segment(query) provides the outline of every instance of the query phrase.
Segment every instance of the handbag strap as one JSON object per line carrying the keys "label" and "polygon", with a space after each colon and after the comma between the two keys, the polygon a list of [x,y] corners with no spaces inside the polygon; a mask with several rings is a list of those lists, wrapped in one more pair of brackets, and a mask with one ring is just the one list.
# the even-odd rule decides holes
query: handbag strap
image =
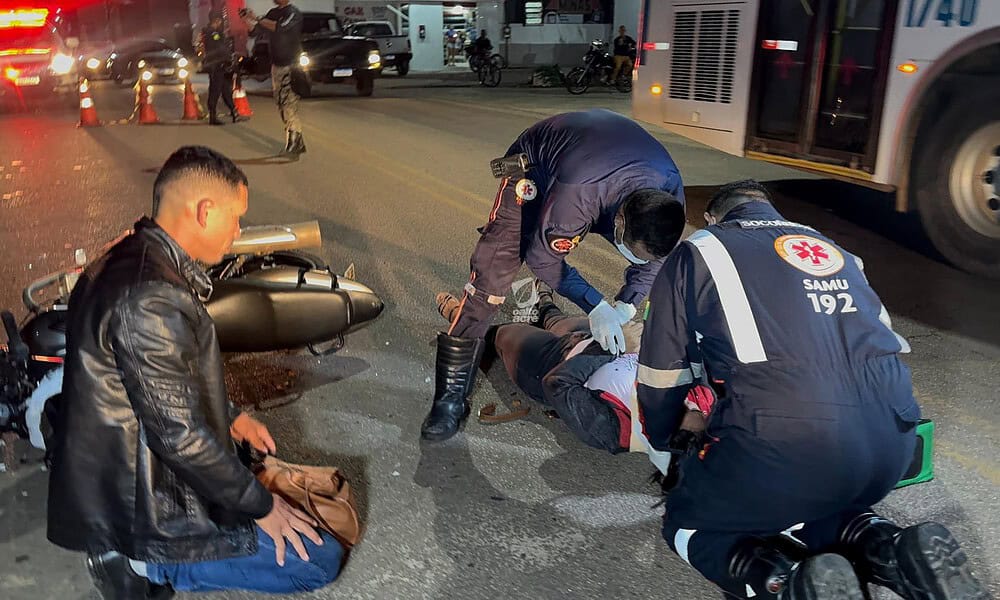
{"label": "handbag strap", "polygon": [[498,423],[507,422],[523,418],[530,413],[530,407],[521,408],[522,402],[516,398],[512,402],[512,408],[514,409],[507,413],[500,415],[496,415],[496,405],[492,403],[486,405],[481,408],[478,414],[479,421],[483,423]]}

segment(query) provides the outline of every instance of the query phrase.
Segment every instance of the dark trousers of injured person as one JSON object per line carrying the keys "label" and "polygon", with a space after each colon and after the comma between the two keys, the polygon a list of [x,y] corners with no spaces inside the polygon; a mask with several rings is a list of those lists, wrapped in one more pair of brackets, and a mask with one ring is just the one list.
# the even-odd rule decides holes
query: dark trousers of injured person
{"label": "dark trousers of injured person", "polygon": [[571,317],[566,315],[552,302],[543,302],[538,305],[539,322],[537,326],[523,323],[510,323],[492,327],[487,336],[511,379],[525,393],[538,402],[553,409],[576,437],[589,446],[613,452],[619,450],[621,425],[611,405],[591,395],[576,395],[572,399],[561,395],[556,398],[546,398],[543,386],[544,377],[562,363],[569,352],[579,343],[590,336],[589,319],[585,316]]}
{"label": "dark trousers of injured person", "polygon": [[879,402],[832,408],[829,421],[772,417],[765,411],[756,411],[753,426],[746,428],[723,428],[704,452],[684,457],[680,466],[680,483],[668,494],[662,534],[672,550],[732,598],[778,598],[767,590],[771,559],[753,560],[779,540],[802,554],[799,559],[826,552],[841,553],[841,537],[848,524],[879,502],[894,488],[911,460],[915,444],[915,424],[901,420],[891,407]]}

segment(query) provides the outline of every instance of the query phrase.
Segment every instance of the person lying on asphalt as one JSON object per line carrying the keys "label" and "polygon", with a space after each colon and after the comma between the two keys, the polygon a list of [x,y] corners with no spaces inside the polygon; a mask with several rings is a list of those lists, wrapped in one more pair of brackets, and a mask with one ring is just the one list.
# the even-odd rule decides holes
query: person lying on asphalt
{"label": "person lying on asphalt", "polygon": [[[552,289],[537,280],[537,323],[514,322],[491,326],[485,337],[489,347],[483,360],[500,359],[511,380],[526,394],[541,405],[554,411],[580,441],[591,447],[616,454],[632,450],[647,453],[662,475],[669,475],[670,453],[650,452],[643,436],[634,435],[631,416],[639,348],[643,327],[641,322],[631,321],[622,326],[625,340],[623,354],[616,356],[601,348],[592,335],[587,316],[567,316],[553,301]],[[682,427],[684,431],[697,432],[703,429],[701,415],[708,408],[692,403],[690,414]],[[438,298],[440,312],[447,321],[459,307],[460,301],[450,294],[442,293]]]}

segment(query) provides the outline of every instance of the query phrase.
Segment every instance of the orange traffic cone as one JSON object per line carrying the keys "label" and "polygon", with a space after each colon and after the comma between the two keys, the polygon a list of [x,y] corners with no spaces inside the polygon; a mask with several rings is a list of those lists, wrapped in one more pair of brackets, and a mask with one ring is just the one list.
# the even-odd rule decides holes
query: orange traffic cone
{"label": "orange traffic cone", "polygon": [[150,87],[141,77],[137,84],[137,109],[139,113],[138,124],[155,124],[159,123],[159,119],[150,99]]}
{"label": "orange traffic cone", "polygon": [[80,120],[77,127],[87,127],[100,126],[101,124],[96,115],[96,109],[89,92],[89,80],[83,79],[79,85],[80,99]]}
{"label": "orange traffic cone", "polygon": [[184,86],[184,112],[182,120],[201,120],[201,113],[199,105],[191,83],[189,79],[186,79]]}
{"label": "orange traffic cone", "polygon": [[239,77],[235,79],[233,94],[233,99],[238,116],[249,117],[253,115],[253,114],[246,96],[246,94],[242,87]]}

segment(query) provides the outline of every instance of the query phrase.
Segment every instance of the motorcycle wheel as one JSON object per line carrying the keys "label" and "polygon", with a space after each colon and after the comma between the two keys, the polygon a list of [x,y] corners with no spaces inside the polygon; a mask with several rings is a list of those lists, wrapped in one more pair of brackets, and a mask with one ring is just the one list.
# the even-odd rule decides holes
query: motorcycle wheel
{"label": "motorcycle wheel", "polygon": [[482,66],[479,72],[479,78],[480,84],[486,87],[495,88],[500,84],[501,78],[501,69],[497,67],[494,63],[487,63]]}
{"label": "motorcycle wheel", "polygon": [[566,87],[570,94],[579,95],[585,93],[589,88],[591,84],[591,77],[589,71],[583,67],[575,67],[566,75]]}
{"label": "motorcycle wheel", "polygon": [[632,84],[631,69],[627,72],[620,72],[615,84],[615,86],[618,91],[622,93],[630,93],[632,90]]}

